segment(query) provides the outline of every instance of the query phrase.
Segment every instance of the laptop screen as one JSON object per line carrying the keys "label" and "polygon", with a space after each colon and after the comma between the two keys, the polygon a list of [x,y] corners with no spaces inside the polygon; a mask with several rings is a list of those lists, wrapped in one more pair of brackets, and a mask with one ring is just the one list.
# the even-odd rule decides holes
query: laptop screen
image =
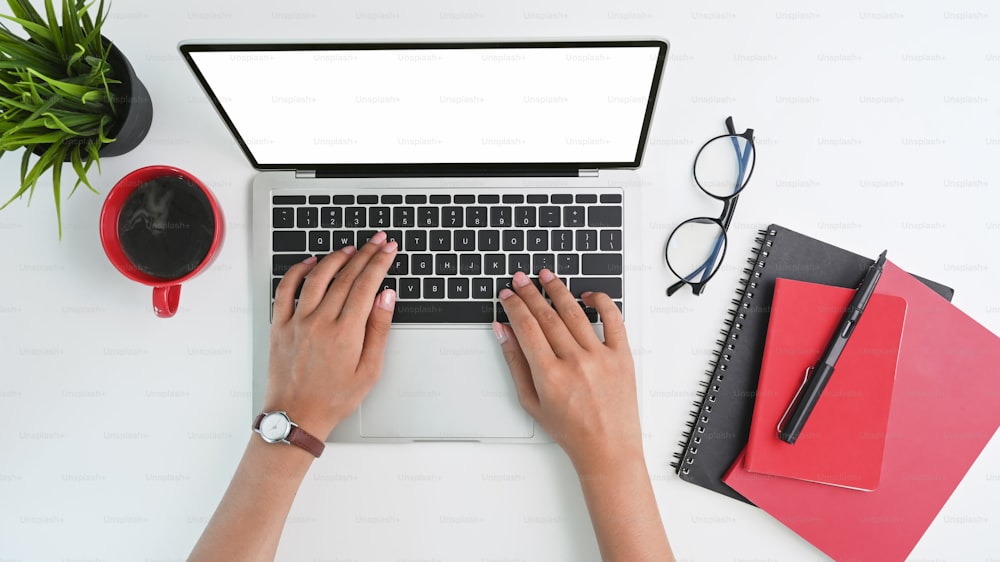
{"label": "laptop screen", "polygon": [[546,165],[585,168],[639,166],[668,45],[659,41],[561,43],[321,44],[253,45],[183,44],[180,50],[254,166],[265,169],[305,169],[344,166],[412,166],[481,165],[493,168],[516,165],[542,168]]}

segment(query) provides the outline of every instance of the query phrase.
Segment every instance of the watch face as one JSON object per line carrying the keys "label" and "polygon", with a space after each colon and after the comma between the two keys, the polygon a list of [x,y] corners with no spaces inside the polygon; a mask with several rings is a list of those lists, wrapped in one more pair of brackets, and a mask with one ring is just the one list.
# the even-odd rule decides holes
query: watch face
{"label": "watch face", "polygon": [[266,415],[262,420],[260,424],[260,432],[263,437],[270,441],[280,441],[286,438],[290,432],[291,427],[288,418],[282,414],[277,412],[273,412]]}

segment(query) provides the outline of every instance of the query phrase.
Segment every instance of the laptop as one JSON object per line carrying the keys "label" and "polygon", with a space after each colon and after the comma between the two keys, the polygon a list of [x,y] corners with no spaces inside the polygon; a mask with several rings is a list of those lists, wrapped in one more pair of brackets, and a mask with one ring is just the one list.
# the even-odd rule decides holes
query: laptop
{"label": "laptop", "polygon": [[[607,292],[620,306],[633,341],[638,337],[639,285],[634,272],[640,262],[640,192],[634,170],[641,162],[668,46],[664,40],[522,42],[275,44],[184,42],[178,48],[249,161],[259,171],[252,183],[252,231],[253,415],[260,411],[266,386],[273,291],[287,268],[310,255],[322,256],[347,244],[360,245],[381,229],[400,243],[400,251],[384,283],[397,291],[398,299],[381,378],[356,412],[337,426],[327,441],[342,442],[478,441],[493,442],[551,442],[518,404],[515,389],[491,327],[492,320],[507,320],[496,296],[518,270],[534,275],[544,266],[556,272],[576,295],[586,290]],[[595,310],[585,309],[599,335],[603,326]]]}

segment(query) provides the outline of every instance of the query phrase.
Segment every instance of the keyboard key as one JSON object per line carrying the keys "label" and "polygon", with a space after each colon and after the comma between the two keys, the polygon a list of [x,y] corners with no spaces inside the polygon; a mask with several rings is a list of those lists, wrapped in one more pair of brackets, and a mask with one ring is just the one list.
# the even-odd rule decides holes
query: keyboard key
{"label": "keyboard key", "polygon": [[302,195],[274,195],[272,199],[272,203],[276,205],[281,205],[306,204],[306,196]]}
{"label": "keyboard key", "polygon": [[385,230],[386,236],[386,241],[395,241],[400,248],[403,242],[403,231],[399,230],[387,229],[389,230]]}
{"label": "keyboard key", "polygon": [[486,254],[484,257],[484,270],[486,275],[504,275],[506,272],[506,257],[502,254]]}
{"label": "keyboard key", "polygon": [[476,241],[477,239],[475,231],[469,230],[458,230],[454,232],[454,251],[474,251],[476,248]]}
{"label": "keyboard key", "polygon": [[493,302],[473,301],[443,301],[439,302],[396,302],[393,318],[393,323],[491,323],[494,318],[494,307]]}
{"label": "keyboard key", "polygon": [[423,251],[427,251],[427,231],[419,230],[407,230],[405,234],[404,246],[403,249],[408,252]]}
{"label": "keyboard key", "polygon": [[573,235],[572,231],[566,230],[553,230],[551,233],[551,249],[554,251],[564,252],[573,250]]}
{"label": "keyboard key", "polygon": [[468,207],[466,210],[466,225],[469,227],[484,227],[488,225],[487,208],[485,207]]}
{"label": "keyboard key", "polygon": [[396,278],[390,277],[385,277],[382,282],[380,290],[390,290],[397,291],[397,282]]}
{"label": "keyboard key", "polygon": [[471,195],[454,195],[454,203],[459,204],[471,204],[475,203],[475,196]]}
{"label": "keyboard key", "polygon": [[451,195],[430,195],[430,203],[435,204],[447,204],[451,203]]}
{"label": "keyboard key", "polygon": [[451,251],[451,242],[452,234],[450,231],[440,230],[429,231],[430,251]]}
{"label": "keyboard key", "polygon": [[528,194],[527,197],[527,203],[548,203],[548,195],[544,194]]}
{"label": "keyboard key", "polygon": [[560,226],[560,216],[561,212],[559,207],[549,206],[541,206],[539,210],[538,222],[540,227],[556,227]]}
{"label": "keyboard key", "polygon": [[511,226],[512,220],[512,207],[500,206],[490,208],[490,226],[502,228]]}
{"label": "keyboard key", "polygon": [[470,289],[469,280],[466,278],[451,278],[447,280],[448,299],[466,299],[470,298]]}
{"label": "keyboard key", "polygon": [[294,228],[294,209],[290,207],[275,207],[272,211],[272,224],[274,228]]}
{"label": "keyboard key", "polygon": [[327,253],[330,252],[331,245],[330,232],[323,230],[309,231],[309,251],[314,253],[321,252]]}
{"label": "keyboard key", "polygon": [[597,195],[593,194],[577,194],[575,197],[575,203],[597,203]]}
{"label": "keyboard key", "polygon": [[556,275],[577,275],[579,272],[579,254],[560,254],[557,256]]}
{"label": "keyboard key", "polygon": [[394,257],[393,262],[388,270],[388,274],[399,277],[400,276],[407,275],[409,270],[409,256],[402,253],[397,253]]}
{"label": "keyboard key", "polygon": [[536,211],[535,207],[514,207],[514,225],[521,227],[534,227],[536,222]]}
{"label": "keyboard key", "polygon": [[548,242],[549,240],[549,231],[541,230],[529,230],[527,233],[527,249],[530,251],[547,251],[549,246]]}
{"label": "keyboard key", "polygon": [[600,197],[600,203],[622,203],[622,194],[601,194]]}
{"label": "keyboard key", "polygon": [[414,207],[401,206],[393,208],[393,227],[413,227],[416,223]]}
{"label": "keyboard key", "polygon": [[333,204],[340,205],[352,205],[355,203],[355,199],[353,195],[333,195]]}
{"label": "keyboard key", "polygon": [[425,299],[441,299],[445,298],[445,280],[442,278],[425,278],[423,281],[423,294]]}
{"label": "keyboard key", "polygon": [[502,246],[504,251],[524,251],[524,238],[525,232],[522,230],[504,230],[502,236]]}
{"label": "keyboard key", "polygon": [[621,240],[621,236],[622,234],[620,230],[602,230],[599,235],[600,241],[600,251],[622,251]]}
{"label": "keyboard key", "polygon": [[411,258],[411,275],[429,275],[433,274],[433,256],[429,254],[414,254]]}
{"label": "keyboard key", "polygon": [[457,255],[448,253],[449,254],[437,254],[435,257],[435,275],[456,275],[458,271],[458,259]]}
{"label": "keyboard key", "polygon": [[475,299],[494,299],[493,283],[493,279],[489,278],[474,278],[471,282],[471,296]]}
{"label": "keyboard key", "polygon": [[496,289],[497,297],[499,296],[499,292],[505,288],[513,290],[512,277],[502,277],[496,279]]}
{"label": "keyboard key", "polygon": [[353,231],[334,231],[332,234],[333,250],[338,250],[348,246],[355,246],[355,235]]}
{"label": "keyboard key", "polygon": [[596,251],[598,246],[597,233],[595,230],[578,230],[576,233],[576,249],[580,251]]}
{"label": "keyboard key", "polygon": [[342,208],[338,207],[322,207],[320,210],[320,226],[323,228],[342,228],[343,222]]}
{"label": "keyboard key", "polygon": [[[272,299],[274,298],[278,284],[280,283],[281,279],[275,277],[272,281]],[[294,299],[299,299],[303,284],[303,283],[300,283],[296,290]],[[273,314],[273,308],[272,311]]]}
{"label": "keyboard key", "polygon": [[421,295],[421,283],[420,279],[409,277],[398,280],[398,297],[401,299],[418,299]]}
{"label": "keyboard key", "polygon": [[274,252],[302,252],[306,251],[306,231],[276,231],[272,233],[272,248]]}
{"label": "keyboard key", "polygon": [[297,218],[296,223],[297,228],[317,228],[319,225],[319,210],[315,207],[300,207],[296,209],[296,214]]}
{"label": "keyboard key", "polygon": [[272,254],[272,274],[276,276],[282,276],[294,265],[301,262],[310,256],[310,254]]}
{"label": "keyboard key", "polygon": [[[427,201],[427,195],[405,195],[405,203],[410,204],[425,204]],[[448,197],[447,195],[443,197]]]}
{"label": "keyboard key", "polygon": [[439,223],[439,212],[438,207],[417,207],[417,225],[421,227],[437,227]]}
{"label": "keyboard key", "polygon": [[382,195],[380,199],[382,204],[399,204],[403,203],[401,195]]}
{"label": "keyboard key", "polygon": [[573,196],[570,194],[552,194],[551,197],[551,202],[554,204],[567,204],[573,202]]}
{"label": "keyboard key", "polygon": [[481,204],[495,204],[500,202],[499,195],[492,194],[486,195],[488,194],[483,194],[478,196],[478,202]]}
{"label": "keyboard key", "polygon": [[543,268],[555,272],[556,268],[555,261],[555,256],[552,254],[536,254],[532,256],[532,266],[531,273],[536,276]]}
{"label": "keyboard key", "polygon": [[620,275],[622,272],[622,254],[594,253],[592,254],[582,254],[582,275]]}
{"label": "keyboard key", "polygon": [[309,204],[316,205],[322,204],[324,205],[329,204],[331,199],[329,195],[309,195],[308,200]]}
{"label": "keyboard key", "polygon": [[523,203],[524,201],[524,196],[519,194],[506,194],[502,196],[502,202],[506,204]]}
{"label": "keyboard key", "polygon": [[459,258],[459,273],[466,276],[479,275],[482,273],[482,256],[479,254],[462,254]]}
{"label": "keyboard key", "polygon": [[498,251],[500,247],[500,233],[496,230],[484,230],[478,232],[478,248],[480,252],[493,251]]}
{"label": "keyboard key", "polygon": [[622,298],[622,279],[619,277],[610,277],[606,278],[598,277],[574,277],[570,279],[569,288],[573,295],[578,297],[584,292],[590,291],[595,292],[604,292],[614,299],[618,299]]}
{"label": "keyboard key", "polygon": [[593,308],[588,306],[581,301],[576,301],[581,307],[588,319],[592,323],[598,323],[598,315],[597,310]]}
{"label": "keyboard key", "polygon": [[526,273],[531,273],[531,265],[530,256],[527,254],[510,254],[508,257],[508,272],[510,275],[519,271]]}
{"label": "keyboard key", "polygon": [[441,223],[444,227],[453,228],[461,228],[463,225],[463,207],[448,206],[442,208],[441,215]]}
{"label": "keyboard key", "polygon": [[362,228],[366,227],[366,209],[363,207],[347,207],[345,210],[345,226],[349,228]]}
{"label": "keyboard key", "polygon": [[358,230],[357,233],[357,245],[359,248],[363,245],[367,243],[378,231],[372,230]]}
{"label": "keyboard key", "polygon": [[369,226],[373,228],[382,228],[389,227],[391,224],[390,208],[378,206],[369,208]]}
{"label": "keyboard key", "polygon": [[588,208],[588,218],[587,225],[593,227],[622,227],[622,206],[594,206]]}
{"label": "keyboard key", "polygon": [[368,205],[377,204],[379,200],[377,195],[357,195],[357,203],[360,205]]}
{"label": "keyboard key", "polygon": [[584,207],[580,206],[568,206],[563,208],[563,226],[570,227],[584,226]]}
{"label": "keyboard key", "polygon": [[509,323],[509,318],[506,312],[503,308],[501,303],[497,301],[496,306],[496,317],[497,315],[496,321],[503,323]]}

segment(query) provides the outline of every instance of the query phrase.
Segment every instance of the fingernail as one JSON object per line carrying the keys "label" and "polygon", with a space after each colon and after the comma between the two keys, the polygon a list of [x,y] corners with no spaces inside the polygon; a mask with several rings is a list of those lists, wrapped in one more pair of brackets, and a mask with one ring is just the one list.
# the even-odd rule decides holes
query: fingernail
{"label": "fingernail", "polygon": [[398,246],[397,241],[390,241],[381,248],[381,252],[390,253],[395,252]]}
{"label": "fingernail", "polygon": [[389,311],[394,311],[394,305],[396,298],[396,292],[390,289],[383,290],[378,299],[378,306],[384,310]]}
{"label": "fingernail", "polygon": [[508,336],[505,327],[501,323],[494,321],[492,325],[495,334],[500,344],[507,342]]}
{"label": "fingernail", "polygon": [[505,300],[514,295],[513,291],[507,288],[505,288],[499,292],[499,297],[501,300]]}
{"label": "fingernail", "polygon": [[316,256],[310,256],[308,257],[302,261],[302,263],[307,264],[313,264],[317,262],[318,260]]}
{"label": "fingernail", "polygon": [[530,284],[530,280],[527,275],[522,272],[517,272],[514,276],[512,281],[514,285],[518,287],[522,287],[526,286]]}
{"label": "fingernail", "polygon": [[556,277],[550,270],[546,269],[542,269],[539,273],[539,277],[542,283],[547,283],[555,279]]}
{"label": "fingernail", "polygon": [[580,294],[581,298],[584,298],[589,296],[593,294],[594,293],[590,291],[586,291]]}
{"label": "fingernail", "polygon": [[349,245],[342,248],[341,251],[348,255],[352,255],[356,253],[357,250],[356,247],[352,246]]}
{"label": "fingernail", "polygon": [[370,243],[378,245],[382,244],[386,240],[387,234],[383,231],[378,231],[369,241]]}

